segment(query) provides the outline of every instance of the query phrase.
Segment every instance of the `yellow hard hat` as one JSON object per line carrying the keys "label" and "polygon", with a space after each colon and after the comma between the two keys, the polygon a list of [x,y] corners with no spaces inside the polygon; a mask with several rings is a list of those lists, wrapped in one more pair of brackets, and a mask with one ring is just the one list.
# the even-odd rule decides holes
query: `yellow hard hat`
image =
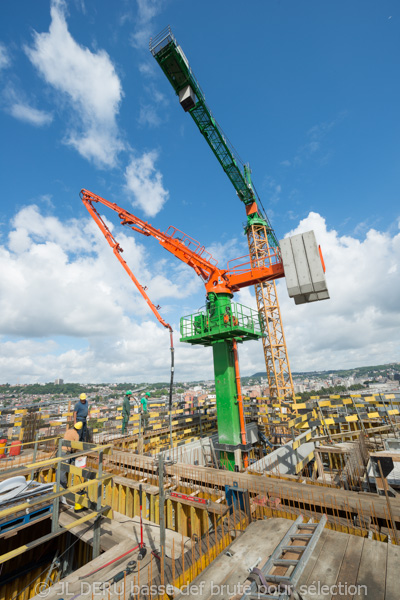
{"label": "yellow hard hat", "polygon": [[82,429],[83,425],[84,424],[80,421],[79,421],[75,423],[74,427],[77,431],[78,430]]}
{"label": "yellow hard hat", "polygon": [[86,394],[84,393],[83,392],[80,396],[80,400],[86,400]]}

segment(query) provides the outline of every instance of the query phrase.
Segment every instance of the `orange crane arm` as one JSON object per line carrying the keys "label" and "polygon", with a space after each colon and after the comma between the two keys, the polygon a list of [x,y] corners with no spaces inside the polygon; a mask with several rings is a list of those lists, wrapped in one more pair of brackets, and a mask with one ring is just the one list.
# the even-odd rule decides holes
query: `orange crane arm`
{"label": "orange crane arm", "polygon": [[87,209],[102,232],[112,249],[114,254],[121,264],[156,317],[160,323],[172,333],[172,326],[166,323],[158,311],[158,307],[153,304],[146,292],[144,288],[137,279],[121,255],[123,250],[115,239],[100,215],[94,207],[88,197],[82,194],[82,199]]}
{"label": "orange crane arm", "polygon": [[271,249],[268,257],[254,267],[248,255],[246,261],[240,264],[232,264],[228,269],[222,270],[217,267],[217,261],[195,240],[174,227],[169,227],[166,232],[162,232],[119,206],[89,191],[81,189],[81,197],[86,207],[102,231],[117,257],[161,323],[162,319],[127,265],[120,255],[121,249],[95,208],[92,204],[98,202],[108,207],[117,213],[123,225],[127,225],[133,230],[147,236],[152,236],[168,251],[185,263],[192,267],[204,282],[207,292],[226,293],[230,294],[243,288],[260,282],[279,278],[284,276],[282,260],[278,249]]}

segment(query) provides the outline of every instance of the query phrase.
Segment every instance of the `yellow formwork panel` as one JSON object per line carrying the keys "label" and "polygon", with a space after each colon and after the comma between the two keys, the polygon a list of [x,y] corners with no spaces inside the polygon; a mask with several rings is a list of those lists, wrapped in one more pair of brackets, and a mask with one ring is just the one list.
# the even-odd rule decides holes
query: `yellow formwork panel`
{"label": "yellow formwork panel", "polygon": [[345,421],[348,422],[354,422],[359,420],[358,417],[358,415],[354,414],[356,415],[351,415],[345,416]]}

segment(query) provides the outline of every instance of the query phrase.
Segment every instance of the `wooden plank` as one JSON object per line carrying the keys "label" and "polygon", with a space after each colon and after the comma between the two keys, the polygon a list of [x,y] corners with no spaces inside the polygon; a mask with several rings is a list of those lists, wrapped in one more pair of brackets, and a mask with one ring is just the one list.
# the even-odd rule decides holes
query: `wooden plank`
{"label": "wooden plank", "polygon": [[[331,599],[330,587],[336,583],[346,550],[349,538],[349,535],[328,530],[328,534],[319,557],[319,558],[309,576],[307,583],[309,587],[309,593],[305,594],[306,598],[310,597],[314,600],[326,600]],[[315,585],[315,590],[310,587]]]}
{"label": "wooden plank", "polygon": [[384,600],[385,594],[386,570],[388,544],[376,541],[365,539],[358,573],[357,586],[362,586],[358,591],[356,596],[357,600],[360,598],[366,598],[376,600]]}
{"label": "wooden plank", "polygon": [[317,543],[311,556],[308,561],[300,578],[299,583],[300,586],[307,583],[309,576],[314,568],[316,563],[318,560],[324,545],[327,539],[328,535],[328,529],[324,529]]}
{"label": "wooden plank", "polygon": [[332,596],[332,600],[350,600],[354,597],[348,592],[352,590],[351,586],[356,585],[363,547],[364,542],[364,538],[353,536],[349,536],[348,544],[346,550],[336,583],[339,587],[337,592]]}
{"label": "wooden plank", "polygon": [[[104,518],[101,522],[101,528],[100,545],[102,551],[107,551],[117,545],[120,540],[116,540],[112,533],[111,520]],[[93,529],[88,530],[86,523],[80,526],[79,525],[73,533],[87,543],[91,544],[93,537]],[[76,517],[72,510],[66,511],[60,514],[59,521],[61,526],[65,528],[75,521]]]}
{"label": "wooden plank", "polygon": [[390,544],[388,545],[387,562],[386,577],[385,596],[385,600],[398,600],[400,594],[399,585],[399,580],[400,552],[400,547]]}

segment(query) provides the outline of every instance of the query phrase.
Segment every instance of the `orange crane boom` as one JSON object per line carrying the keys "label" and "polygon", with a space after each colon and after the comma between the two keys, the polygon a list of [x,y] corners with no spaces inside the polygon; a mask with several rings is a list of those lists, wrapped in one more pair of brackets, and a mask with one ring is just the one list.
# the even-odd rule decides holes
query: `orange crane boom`
{"label": "orange crane boom", "polygon": [[230,261],[227,269],[219,269],[216,261],[199,242],[172,226],[163,232],[117,205],[87,190],[81,189],[81,197],[83,202],[91,215],[103,233],[117,258],[129,275],[157,318],[165,327],[170,328],[160,315],[157,308],[151,301],[143,288],[131,271],[121,255],[122,250],[93,204],[100,203],[108,207],[118,214],[122,224],[143,235],[153,237],[167,250],[183,262],[191,266],[202,279],[207,292],[224,293],[231,294],[245,287],[266,281],[284,277],[284,271],[279,249],[271,249],[268,256],[264,256],[262,260],[255,262],[250,260],[250,255]]}

